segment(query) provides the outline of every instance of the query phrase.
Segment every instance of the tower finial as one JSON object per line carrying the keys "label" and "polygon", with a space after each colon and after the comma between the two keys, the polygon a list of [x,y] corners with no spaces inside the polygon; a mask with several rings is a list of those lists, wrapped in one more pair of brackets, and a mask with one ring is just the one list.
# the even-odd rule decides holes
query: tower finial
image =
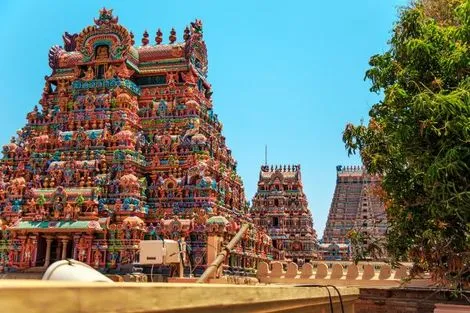
{"label": "tower finial", "polygon": [[158,31],[157,29],[155,40],[157,45],[161,44],[162,40],[162,37],[163,33],[162,33],[160,28],[158,28]]}
{"label": "tower finial", "polygon": [[193,22],[191,22],[191,27],[193,35],[194,34],[196,34],[201,38],[203,33],[202,22],[202,21],[197,19]]}
{"label": "tower finial", "polygon": [[94,19],[95,24],[99,26],[105,25],[108,24],[117,24],[118,20],[118,17],[113,16],[112,12],[114,11],[111,9],[106,9],[104,6],[99,12],[99,17],[98,19]]}
{"label": "tower finial", "polygon": [[146,29],[143,34],[142,42],[143,46],[146,46],[149,42],[149,38],[148,40],[149,35]]}
{"label": "tower finial", "polygon": [[131,45],[134,45],[135,44],[134,35],[132,31],[130,33],[131,41]]}
{"label": "tower finial", "polygon": [[183,39],[186,41],[188,41],[190,37],[190,30],[188,26],[187,26],[184,31]]}
{"label": "tower finial", "polygon": [[169,38],[170,44],[172,44],[176,41],[177,37],[176,36],[176,32],[174,28],[172,28],[170,32],[170,34]]}

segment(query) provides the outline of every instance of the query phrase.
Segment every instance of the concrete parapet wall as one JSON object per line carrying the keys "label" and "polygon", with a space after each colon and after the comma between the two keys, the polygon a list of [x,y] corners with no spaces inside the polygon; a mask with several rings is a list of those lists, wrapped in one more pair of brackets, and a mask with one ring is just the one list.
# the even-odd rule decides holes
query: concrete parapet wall
{"label": "concrete parapet wall", "polygon": [[364,263],[357,265],[351,262],[347,264],[337,263],[330,264],[317,262],[315,264],[307,263],[300,268],[294,263],[289,263],[285,266],[280,262],[272,262],[268,264],[264,262],[260,262],[258,266],[257,277],[261,283],[309,284],[319,284],[324,285],[328,284],[338,286],[356,286],[360,287],[365,286],[370,287],[374,286],[397,287],[401,285],[403,280],[408,276],[408,267],[404,265],[397,269],[393,269],[389,264],[375,262],[370,264]]}
{"label": "concrete parapet wall", "polygon": [[[49,281],[37,281],[3,280],[0,284],[0,301],[2,305],[2,312],[8,313],[19,312],[37,313],[41,312],[56,313],[98,313],[117,312],[124,313],[151,312],[182,313],[186,312],[197,313],[207,312],[216,313],[242,312],[247,313],[268,312],[297,312],[329,312],[330,302],[328,292],[325,288],[282,286],[248,286],[205,284],[112,283],[88,283]],[[346,313],[354,313],[354,303],[358,298],[359,292],[358,288],[339,288]],[[330,289],[335,312],[340,312],[340,301],[334,290]]]}

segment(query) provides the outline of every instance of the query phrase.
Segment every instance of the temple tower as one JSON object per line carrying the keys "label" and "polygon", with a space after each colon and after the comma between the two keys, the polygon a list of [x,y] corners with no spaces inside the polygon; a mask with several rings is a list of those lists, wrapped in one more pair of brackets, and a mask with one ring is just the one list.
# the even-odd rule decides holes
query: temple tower
{"label": "temple tower", "polygon": [[253,199],[251,213],[255,224],[265,228],[273,241],[274,250],[273,252],[276,258],[281,259],[289,259],[299,264],[310,261],[316,257],[317,236],[313,226],[312,215],[308,207],[308,202],[303,190],[301,175],[300,165],[292,165],[268,166],[261,166],[257,192]]}
{"label": "temple tower", "polygon": [[378,197],[374,194],[374,189],[380,181],[380,177],[368,174],[363,167],[357,166],[337,166],[337,180],[332,202],[322,240],[320,247],[321,257],[325,259],[336,259],[346,260],[351,258],[351,250],[347,236],[348,232],[353,229],[375,237],[383,237],[385,233],[387,224],[384,206]]}
{"label": "temple tower", "polygon": [[[189,258],[192,270],[202,271],[207,262],[206,247],[208,232],[214,224],[222,229],[223,242],[230,240],[243,223],[251,224],[242,181],[236,170],[237,164],[222,135],[222,125],[213,109],[211,86],[207,78],[208,62],[201,21],[197,20],[185,29],[182,40],[178,42],[175,30],[171,30],[168,43],[163,43],[163,33],[158,28],[154,44],[145,30],[140,44],[135,42],[134,34],[120,24],[111,11],[103,8],[93,25],[85,27],[79,34],[64,33],[64,46],[53,46],[49,52],[50,75],[45,77],[45,85],[39,104],[27,116],[27,123],[3,149],[3,158],[0,162],[0,196],[1,224],[0,269],[45,266],[58,259],[74,258],[107,272],[121,270],[135,261],[140,240],[165,238],[185,240],[192,247]],[[258,261],[270,257],[271,239],[257,227],[251,227],[241,243],[231,254],[225,267],[252,271]]]}

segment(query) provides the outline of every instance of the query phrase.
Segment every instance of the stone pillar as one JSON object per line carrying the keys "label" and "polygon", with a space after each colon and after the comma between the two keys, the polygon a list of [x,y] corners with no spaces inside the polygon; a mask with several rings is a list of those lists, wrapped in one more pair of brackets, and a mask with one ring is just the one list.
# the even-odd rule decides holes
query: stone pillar
{"label": "stone pillar", "polygon": [[62,244],[61,243],[60,238],[55,239],[57,240],[56,253],[56,259],[55,261],[59,260],[60,258],[61,260],[61,248]]}
{"label": "stone pillar", "polygon": [[38,241],[38,238],[35,236],[31,236],[32,240],[32,245],[33,245],[31,257],[31,262],[32,266],[37,266],[36,262],[37,260]]}
{"label": "stone pillar", "polygon": [[17,239],[19,239],[21,242],[21,250],[19,264],[20,267],[24,267],[25,256],[26,240],[27,236],[21,235],[23,236],[18,236]]}
{"label": "stone pillar", "polygon": [[63,239],[62,242],[62,251],[61,258],[62,260],[66,259],[68,239]]}
{"label": "stone pillar", "polygon": [[93,236],[92,236],[88,234],[84,236],[86,245],[87,247],[87,264],[92,265],[93,262],[92,257],[92,249],[91,249],[94,244],[93,240]]}
{"label": "stone pillar", "polygon": [[44,267],[48,267],[50,264],[51,247],[52,241],[54,239],[50,238],[46,238],[46,253]]}
{"label": "stone pillar", "polygon": [[72,254],[72,259],[79,260],[79,251],[78,247],[80,236],[78,235],[76,235],[72,238],[71,243],[73,245]]}

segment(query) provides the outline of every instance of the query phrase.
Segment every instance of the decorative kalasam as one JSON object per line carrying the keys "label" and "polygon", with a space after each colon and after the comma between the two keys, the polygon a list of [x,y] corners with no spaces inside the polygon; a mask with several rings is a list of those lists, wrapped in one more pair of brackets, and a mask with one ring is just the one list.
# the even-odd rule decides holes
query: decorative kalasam
{"label": "decorative kalasam", "polygon": [[[3,149],[3,158],[0,162],[0,203],[1,213],[0,266],[2,270],[46,266],[58,259],[74,258],[103,271],[119,271],[136,261],[139,242],[146,239],[183,239],[190,245],[188,267],[200,273],[206,265],[207,236],[213,236],[214,221],[227,220],[217,235],[228,241],[236,233],[242,223],[251,223],[242,182],[236,171],[236,163],[221,133],[222,125],[212,108],[211,87],[207,80],[207,51],[202,35],[202,23],[198,20],[185,30],[182,42],[176,42],[176,33],[172,28],[169,44],[162,44],[162,32],[157,30],[156,44],[150,44],[148,32],[144,35],[143,46],[135,47],[133,35],[117,21],[111,10],[102,9],[95,25],[86,27],[80,34],[64,34],[64,47],[54,46],[49,52],[49,64],[53,71],[46,79],[40,105],[27,115],[28,122]],[[227,260],[226,268],[239,271],[254,271],[259,260],[267,260],[270,256],[271,240],[260,228],[253,226]]]}
{"label": "decorative kalasam", "polygon": [[318,245],[316,232],[313,226],[313,221],[311,212],[308,207],[307,197],[304,193],[303,188],[300,165],[280,165],[274,166],[262,165],[258,183],[258,189],[252,201],[251,215],[256,225],[266,228],[268,233],[272,240],[274,248],[273,252],[275,259],[281,260],[286,259],[301,265],[309,262],[317,257],[317,249]]}

